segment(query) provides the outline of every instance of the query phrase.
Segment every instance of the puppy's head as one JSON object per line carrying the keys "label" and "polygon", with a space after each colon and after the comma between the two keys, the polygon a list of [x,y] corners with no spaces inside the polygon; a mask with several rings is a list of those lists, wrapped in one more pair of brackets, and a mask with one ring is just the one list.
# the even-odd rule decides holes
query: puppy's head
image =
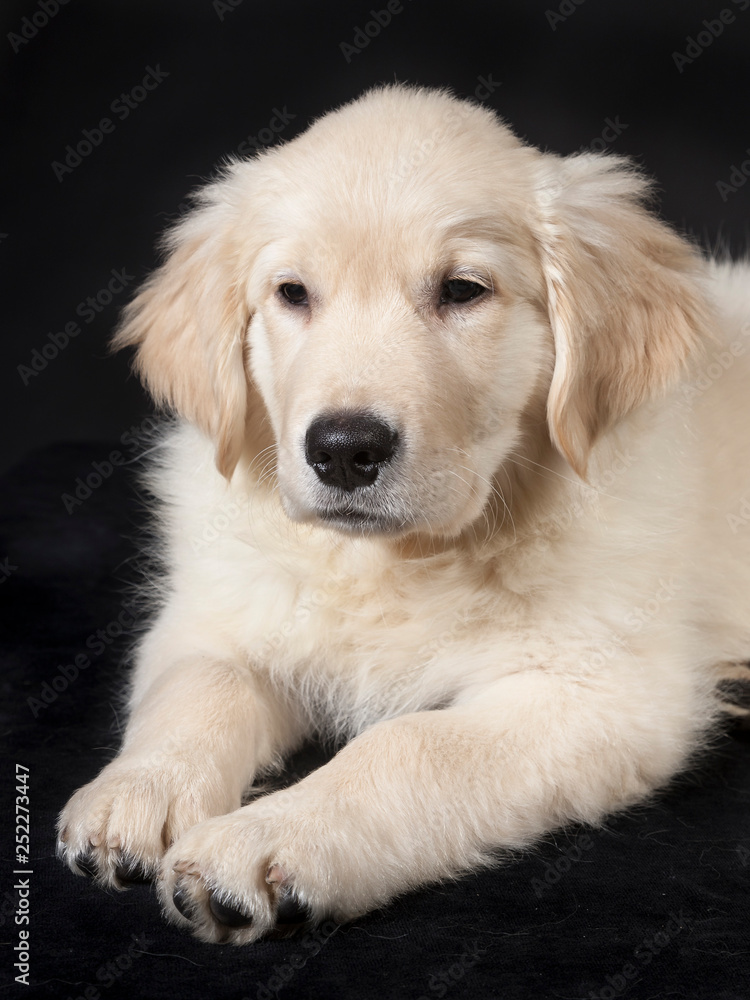
{"label": "puppy's head", "polygon": [[534,439],[550,442],[581,476],[597,437],[676,379],[705,327],[696,260],[689,246],[640,207],[646,184],[625,160],[586,154],[564,159],[525,147],[491,112],[439,92],[395,87],[378,90],[320,120],[300,137],[251,161],[237,162],[201,193],[196,211],[167,237],[168,256],[127,310],[115,346],[138,344],[137,365],[156,399],[196,423],[216,441],[217,467],[228,478],[239,461],[252,460],[252,421],[266,419],[273,432],[280,494],[289,517],[345,530],[457,534],[483,513],[502,469]]}

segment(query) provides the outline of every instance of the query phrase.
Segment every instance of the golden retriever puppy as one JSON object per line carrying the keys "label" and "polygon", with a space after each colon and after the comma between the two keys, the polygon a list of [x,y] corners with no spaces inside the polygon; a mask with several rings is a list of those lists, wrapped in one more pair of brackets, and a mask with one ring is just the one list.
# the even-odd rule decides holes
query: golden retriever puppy
{"label": "golden retriever puppy", "polygon": [[[441,92],[397,86],[378,89],[324,117],[289,144],[232,164],[198,195],[196,207],[167,237],[168,256],[127,309],[114,344],[137,346],[137,367],[157,402],[179,414],[151,480],[159,498],[165,572],[156,620],[137,648],[127,729],[120,755],[68,802],[59,820],[60,854],[74,871],[88,870],[112,887],[140,874],[156,879],[166,915],[207,941],[245,942],[306,920],[354,918],[416,887],[483,865],[570,822],[591,823],[642,800],[686,765],[720,715],[714,685],[750,652],[750,351],[750,268],[709,263],[641,205],[648,186],[626,159],[589,153],[563,158],[524,145],[491,111]],[[291,788],[242,803],[252,784],[316,731],[350,739],[334,758]]]}

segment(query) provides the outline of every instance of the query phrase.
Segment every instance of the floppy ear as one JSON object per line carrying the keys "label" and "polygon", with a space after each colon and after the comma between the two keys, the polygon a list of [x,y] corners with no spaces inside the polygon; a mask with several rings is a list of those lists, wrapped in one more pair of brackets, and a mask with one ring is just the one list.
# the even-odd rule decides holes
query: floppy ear
{"label": "floppy ear", "polygon": [[542,160],[542,177],[538,193],[541,221],[540,240],[556,357],[546,413],[552,440],[578,474],[585,478],[588,456],[597,437],[647,399],[663,391],[678,378],[688,358],[706,337],[707,317],[701,290],[700,261],[690,245],[641,207],[649,186],[629,161],[619,157],[581,154],[564,159],[547,154]]}
{"label": "floppy ear", "polygon": [[237,212],[222,194],[229,181],[211,184],[196,196],[199,207],[167,234],[162,243],[168,254],[164,263],[153,273],[127,308],[111,345],[115,349],[136,345],[135,367],[157,404],[171,408],[198,426],[216,442],[216,466],[227,479],[232,475],[242,449],[247,405],[247,381],[243,356],[243,337],[250,318],[241,290],[240,249],[233,244],[238,237]]}

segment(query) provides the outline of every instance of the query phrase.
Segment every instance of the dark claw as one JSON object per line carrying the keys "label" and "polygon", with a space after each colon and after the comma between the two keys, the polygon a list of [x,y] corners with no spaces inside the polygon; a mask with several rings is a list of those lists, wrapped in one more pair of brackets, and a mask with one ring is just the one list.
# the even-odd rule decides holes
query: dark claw
{"label": "dark claw", "polygon": [[182,886],[178,886],[173,893],[172,900],[175,907],[182,916],[189,920],[192,920],[194,909],[194,905],[186,889]]}
{"label": "dark claw", "polygon": [[280,897],[276,913],[276,925],[288,925],[304,923],[309,920],[311,915],[308,907],[304,904],[291,892],[287,892]]}
{"label": "dark claw", "polygon": [[153,880],[141,863],[135,859],[126,857],[121,859],[116,868],[115,873],[118,880],[123,886],[130,886],[149,883]]}
{"label": "dark claw", "polygon": [[245,927],[251,924],[253,919],[251,915],[247,915],[222,903],[216,897],[211,896],[209,900],[209,906],[213,915],[218,922],[228,927],[233,928]]}
{"label": "dark claw", "polygon": [[98,874],[91,856],[87,854],[81,857],[75,858],[75,866],[87,877],[95,879],[98,877]]}

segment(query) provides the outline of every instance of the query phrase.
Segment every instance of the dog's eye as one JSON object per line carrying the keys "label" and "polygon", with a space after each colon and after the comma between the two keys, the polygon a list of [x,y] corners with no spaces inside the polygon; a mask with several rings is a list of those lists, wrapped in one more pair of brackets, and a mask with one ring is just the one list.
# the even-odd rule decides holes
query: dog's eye
{"label": "dog's eye", "polygon": [[464,279],[456,278],[452,278],[444,281],[441,289],[440,304],[453,304],[464,303],[477,298],[486,292],[486,288],[476,282]]}
{"label": "dog's eye", "polygon": [[279,292],[284,299],[289,303],[293,305],[308,305],[307,290],[303,284],[294,282],[289,282],[280,285]]}

